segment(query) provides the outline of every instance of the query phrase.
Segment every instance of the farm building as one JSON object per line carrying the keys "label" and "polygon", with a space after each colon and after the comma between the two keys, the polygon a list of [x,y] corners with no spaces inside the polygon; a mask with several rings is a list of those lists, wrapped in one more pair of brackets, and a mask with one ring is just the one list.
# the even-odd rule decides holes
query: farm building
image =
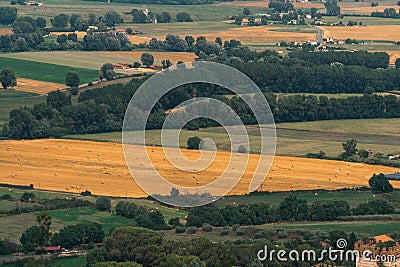
{"label": "farm building", "polygon": [[58,253],[62,251],[62,248],[59,246],[47,246],[49,247],[44,247],[43,249],[45,253],[49,253],[50,254],[54,253]]}
{"label": "farm building", "polygon": [[[356,267],[376,267],[380,266],[391,267],[399,266],[400,262],[400,246],[398,242],[394,243],[394,240],[390,237],[386,235],[373,236],[368,242],[359,241],[354,244],[354,249],[358,251],[360,255],[365,255],[366,251],[369,253],[368,258],[364,257],[359,257],[356,262]],[[374,259],[381,259],[379,263]],[[385,243],[387,245],[382,245]]]}

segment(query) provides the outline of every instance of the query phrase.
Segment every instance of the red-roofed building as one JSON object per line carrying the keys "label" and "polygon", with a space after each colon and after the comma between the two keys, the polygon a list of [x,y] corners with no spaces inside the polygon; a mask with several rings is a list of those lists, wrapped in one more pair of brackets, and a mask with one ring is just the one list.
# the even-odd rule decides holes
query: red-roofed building
{"label": "red-roofed building", "polygon": [[62,250],[60,246],[48,246],[50,247],[45,247],[43,248],[45,252],[50,253],[61,252]]}

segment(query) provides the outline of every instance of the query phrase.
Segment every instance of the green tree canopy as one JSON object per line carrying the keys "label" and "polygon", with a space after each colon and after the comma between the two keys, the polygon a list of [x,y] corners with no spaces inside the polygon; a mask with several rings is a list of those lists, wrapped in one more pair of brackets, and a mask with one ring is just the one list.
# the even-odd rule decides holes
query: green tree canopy
{"label": "green tree canopy", "polygon": [[10,87],[13,87],[17,85],[17,78],[15,74],[14,70],[10,69],[3,69],[0,73],[0,81],[2,85],[3,88],[6,89]]}
{"label": "green tree canopy", "polygon": [[377,175],[375,174],[370,178],[369,183],[370,186],[373,193],[389,193],[393,191],[393,187],[390,183],[386,176],[383,174],[381,173]]}
{"label": "green tree canopy", "polygon": [[141,58],[142,64],[146,66],[147,67],[148,67],[152,65],[153,65],[154,61],[154,56],[152,54],[145,52],[146,53],[142,53]]}
{"label": "green tree canopy", "polygon": [[69,71],[71,72],[67,72],[66,77],[65,84],[68,86],[77,88],[78,86],[79,88],[80,78],[79,73],[74,71]]}

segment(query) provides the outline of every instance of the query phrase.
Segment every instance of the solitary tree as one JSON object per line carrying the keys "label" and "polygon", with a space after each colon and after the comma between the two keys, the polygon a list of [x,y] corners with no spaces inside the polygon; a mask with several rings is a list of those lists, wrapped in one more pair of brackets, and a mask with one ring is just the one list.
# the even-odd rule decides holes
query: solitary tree
{"label": "solitary tree", "polygon": [[17,79],[14,70],[10,69],[5,69],[0,72],[0,81],[1,83],[3,88],[6,89],[9,87],[13,87],[17,85]]}
{"label": "solitary tree", "polygon": [[247,16],[251,14],[251,12],[249,8],[245,7],[243,10],[243,15]]}
{"label": "solitary tree", "polygon": [[104,63],[100,69],[99,75],[99,79],[102,80],[107,77],[107,71],[109,70],[113,71],[114,70],[114,66],[110,63],[105,63],[105,65]]}
{"label": "solitary tree", "polygon": [[42,266],[46,266],[44,265],[44,261],[43,250],[44,246],[48,245],[50,238],[50,233],[51,219],[50,215],[44,212],[37,216],[38,228],[38,239],[41,255]]}
{"label": "solitary tree", "polygon": [[152,54],[145,52],[147,53],[142,53],[141,58],[142,64],[148,67],[152,65],[154,62],[154,58]]}
{"label": "solitary tree", "polygon": [[71,72],[67,72],[66,77],[65,84],[68,86],[77,88],[78,86],[79,88],[80,78],[79,73],[78,73],[74,71],[69,71]]}
{"label": "solitary tree", "polygon": [[357,140],[353,139],[346,141],[346,143],[343,143],[342,146],[344,150],[344,153],[341,154],[341,158],[346,159],[347,159],[356,155],[358,150],[357,149]]}
{"label": "solitary tree", "polygon": [[164,69],[169,68],[171,65],[172,67],[172,64],[170,60],[168,59],[164,60],[163,59],[162,64]]}
{"label": "solitary tree", "polygon": [[133,67],[136,68],[137,68],[141,67],[141,63],[136,61],[133,63]]}
{"label": "solitary tree", "polygon": [[400,58],[397,58],[395,62],[396,69],[400,69]]}
{"label": "solitary tree", "polygon": [[195,136],[196,137],[190,137],[187,141],[187,148],[190,149],[194,149],[198,150],[200,146],[201,139],[199,137]]}
{"label": "solitary tree", "polygon": [[389,193],[393,191],[393,187],[385,175],[381,173],[382,174],[377,175],[375,174],[370,178],[369,183],[370,186],[373,193]]}

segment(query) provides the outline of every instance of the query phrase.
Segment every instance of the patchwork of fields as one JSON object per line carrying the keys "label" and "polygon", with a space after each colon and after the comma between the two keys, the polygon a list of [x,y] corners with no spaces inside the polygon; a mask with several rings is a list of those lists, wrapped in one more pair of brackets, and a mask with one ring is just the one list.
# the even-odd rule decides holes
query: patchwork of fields
{"label": "patchwork of fields", "polygon": [[[0,182],[4,183],[25,185],[34,184],[35,188],[78,193],[87,190],[100,195],[117,196],[142,197],[146,195],[133,180],[126,166],[120,144],[67,140],[49,140],[17,141],[0,141],[0,160],[2,164],[2,174]],[[277,156],[269,173],[260,189],[270,191],[281,191],[322,189],[335,189],[349,187],[367,186],[369,178],[375,173],[392,173],[399,170],[394,168],[336,161],[285,157]],[[204,171],[199,173],[196,179],[189,178],[187,173],[177,169],[164,159],[165,155],[160,147],[148,147],[148,153],[157,171],[171,182],[185,186],[196,186],[196,180],[205,185],[221,174],[228,164],[230,156],[229,152],[218,152],[215,161]],[[258,163],[258,155],[250,155],[250,160],[245,173],[241,180],[229,194],[239,194],[248,193],[248,185]],[[199,151],[182,150],[185,156],[193,160],[198,157]],[[395,183],[397,188],[400,184]]]}

